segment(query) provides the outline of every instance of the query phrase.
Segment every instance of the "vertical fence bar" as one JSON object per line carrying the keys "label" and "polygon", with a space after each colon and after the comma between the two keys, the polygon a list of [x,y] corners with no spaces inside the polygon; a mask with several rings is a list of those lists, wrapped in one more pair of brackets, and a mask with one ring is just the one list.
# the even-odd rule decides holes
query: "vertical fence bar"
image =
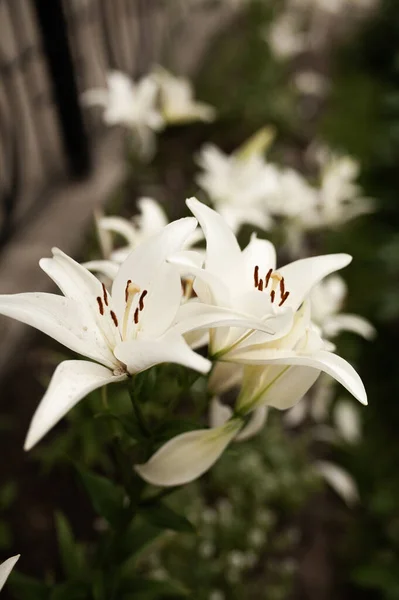
{"label": "vertical fence bar", "polygon": [[84,177],[90,172],[91,160],[89,141],[85,127],[78,97],[78,93],[72,57],[69,44],[66,20],[63,11],[62,0],[33,0],[40,28],[43,46],[52,82],[53,91],[58,113],[65,151],[67,156],[68,164],[71,174],[77,177]]}

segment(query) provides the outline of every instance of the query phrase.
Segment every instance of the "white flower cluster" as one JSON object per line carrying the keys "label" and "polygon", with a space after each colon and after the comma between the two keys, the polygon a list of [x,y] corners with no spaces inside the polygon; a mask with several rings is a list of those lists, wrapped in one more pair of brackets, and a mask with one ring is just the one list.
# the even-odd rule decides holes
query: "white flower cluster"
{"label": "white flower cluster", "polygon": [[[165,225],[153,202],[143,199],[141,221],[125,226],[125,236],[129,231],[129,252],[121,251],[123,262],[108,260],[115,268],[106,273],[114,279],[108,287],[83,266],[57,249],[53,249],[53,257],[41,259],[40,266],[59,287],[63,295],[34,292],[0,296],[0,314],[13,317],[40,330],[89,360],[66,360],[58,366],[31,423],[24,447],[29,450],[74,406],[90,392],[107,384],[121,382],[159,363],[177,363],[206,374],[212,371],[208,386],[212,395],[218,395],[239,381],[240,391],[234,409],[213,404],[213,427],[181,434],[167,442],[144,464],[134,467],[147,482],[165,486],[182,484],[197,478],[213,464],[232,440],[250,437],[263,423],[268,405],[284,410],[296,404],[323,371],[338,381],[363,404],[367,403],[366,393],[359,377],[350,364],[332,352],[311,320],[311,292],[322,279],[349,264],[352,258],[344,253],[300,259],[277,270],[275,248],[270,242],[253,236],[245,250],[241,249],[233,232],[220,214],[192,197],[186,204],[194,215]],[[206,242],[206,253],[192,249],[192,237],[199,223]],[[100,224],[102,232],[121,231],[122,221],[104,219]],[[145,230],[146,212],[150,207],[159,217],[151,232]],[[205,343],[208,349],[206,358],[194,350]]]}
{"label": "white flower cluster", "polygon": [[136,82],[132,81],[128,75],[118,71],[113,71],[108,74],[106,80],[106,88],[96,88],[86,91],[82,96],[82,102],[89,106],[99,106],[103,108],[103,120],[108,125],[121,125],[131,131],[138,154],[145,158],[151,158],[155,148],[155,133],[161,130],[167,125],[189,123],[195,121],[213,121],[217,113],[214,108],[204,103],[195,100],[192,86],[189,80],[183,77],[177,77],[160,67],[156,67],[152,72]]}

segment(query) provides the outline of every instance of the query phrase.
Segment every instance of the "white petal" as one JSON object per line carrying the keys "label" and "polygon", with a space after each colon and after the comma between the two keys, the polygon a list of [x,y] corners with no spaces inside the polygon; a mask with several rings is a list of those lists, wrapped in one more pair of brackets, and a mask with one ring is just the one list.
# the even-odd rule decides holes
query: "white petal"
{"label": "white petal", "polygon": [[[270,365],[265,368],[265,373],[262,379],[262,383],[259,390],[257,390],[255,396],[253,392],[249,395],[245,394],[245,387],[237,403],[237,409],[245,411],[252,410],[266,405],[274,407],[280,410],[285,410],[294,406],[306,393],[315,382],[321,371],[314,368],[286,366],[284,367]],[[245,368],[244,370],[244,379],[245,377]]]}
{"label": "white petal", "polygon": [[43,332],[73,351],[111,367],[117,366],[117,362],[95,322],[82,313],[81,306],[76,301],[58,295],[45,293],[25,293],[12,295],[0,295],[0,314],[16,319]]}
{"label": "white petal", "polygon": [[208,381],[208,389],[215,394],[223,394],[233,387],[237,386],[241,383],[243,372],[243,368],[241,365],[227,362],[218,362],[214,366]]}
{"label": "white petal", "polygon": [[236,435],[242,426],[241,420],[233,420],[216,429],[204,429],[181,434],[169,441],[156,452],[147,463],[140,465],[135,465],[135,469],[144,480],[151,484],[165,486],[172,486],[186,484],[198,478],[210,468],[218,459],[228,445]]}
{"label": "white petal", "polygon": [[191,198],[186,201],[187,206],[197,218],[204,232],[206,240],[206,269],[212,273],[217,275],[224,281],[230,281],[234,276],[235,271],[241,260],[241,250],[234,234],[221,216],[216,212],[200,202],[195,198]]}
{"label": "white petal", "polygon": [[242,259],[244,263],[244,270],[247,278],[249,278],[247,284],[249,289],[254,286],[254,272],[255,266],[259,266],[259,279],[264,278],[271,267],[274,271],[276,267],[276,253],[274,245],[267,240],[259,239],[253,234],[249,243],[242,253]]}
{"label": "white petal", "polygon": [[86,91],[81,94],[81,99],[82,103],[88,106],[99,106],[106,107],[108,102],[109,94],[107,89],[103,88],[95,88]]}
{"label": "white petal", "polygon": [[233,414],[232,408],[226,405],[221,402],[218,396],[213,396],[210,404],[209,415],[209,424],[212,429],[223,426],[232,416]]}
{"label": "white petal", "polygon": [[359,335],[366,339],[371,340],[376,336],[376,330],[370,322],[363,317],[353,314],[338,314],[323,322],[322,327],[324,334],[328,337],[334,337],[343,331],[351,332]]}
{"label": "white petal", "polygon": [[135,228],[131,222],[124,218],[115,216],[108,216],[100,219],[98,225],[100,229],[111,232],[116,233],[124,238],[128,244],[132,246],[136,244],[138,236]]}
{"label": "white petal", "polygon": [[20,555],[16,555],[8,559],[2,563],[0,565],[0,592],[3,587],[13,568],[20,557]]}
{"label": "white petal", "polygon": [[174,363],[183,365],[203,373],[208,373],[211,367],[211,362],[191,349],[182,336],[173,331],[168,331],[162,338],[154,339],[138,339],[120,343],[115,349],[114,353],[117,358],[126,365],[129,373],[133,374],[147,369],[157,364],[164,363]]}
{"label": "white petal", "polygon": [[92,362],[75,360],[63,361],[56,369],[50,382],[49,386],[32,419],[25,442],[24,449],[29,450],[53,427],[82,399],[92,391],[107,384],[121,381],[127,377],[126,375],[115,376],[111,370]]}
{"label": "white petal", "polygon": [[[126,284],[130,280],[142,290],[146,289],[149,293],[156,282],[159,275],[159,270],[168,258],[178,252],[182,247],[187,239],[197,226],[197,221],[193,218],[184,218],[167,225],[161,232],[148,239],[133,250],[120,268],[118,273],[113,282],[112,293],[115,309],[118,319],[123,320],[123,315],[125,308],[125,296]],[[164,310],[162,297],[159,297],[159,311]]]}
{"label": "white petal", "polygon": [[352,402],[342,400],[336,403],[333,416],[336,428],[343,439],[349,443],[356,443],[360,440],[361,434],[361,426],[359,413],[356,406],[354,406]]}
{"label": "white petal", "polygon": [[195,329],[212,328],[224,326],[237,327],[248,329],[256,329],[273,336],[274,330],[272,324],[273,320],[267,321],[263,321],[246,313],[227,308],[204,304],[200,302],[188,302],[185,304],[181,305],[176,316],[174,328],[182,334]]}
{"label": "white petal", "polygon": [[304,420],[308,412],[308,408],[306,400],[301,401],[303,402],[299,402],[290,409],[284,414],[283,420],[285,425],[290,428],[294,428],[300,425]]}
{"label": "white petal", "polygon": [[327,461],[318,461],[314,464],[316,469],[340,497],[345,501],[348,506],[353,506],[358,501],[359,497],[357,487],[353,479],[346,471],[334,464]]}
{"label": "white petal", "polygon": [[94,273],[98,273],[103,275],[111,280],[113,280],[118,272],[119,266],[117,263],[110,260],[92,260],[94,261],[89,261],[82,264],[85,268]]}
{"label": "white petal", "polygon": [[164,211],[160,204],[151,198],[143,197],[137,200],[137,204],[141,213],[135,219],[139,226],[141,231],[145,233],[146,236],[159,232],[168,224],[168,220]]}
{"label": "white petal", "polygon": [[238,434],[235,439],[235,441],[245,441],[257,435],[263,428],[266,422],[268,413],[268,406],[261,406],[252,412],[249,420],[242,430]]}
{"label": "white petal", "polygon": [[285,288],[290,294],[285,304],[296,310],[311,290],[313,286],[329,274],[345,267],[352,261],[352,256],[345,254],[332,254],[301,259],[283,267],[278,271],[285,278]]}
{"label": "white petal", "polygon": [[286,351],[273,351],[267,352],[263,351],[264,354],[262,358],[262,351],[253,350],[247,352],[240,361],[244,364],[271,364],[290,365],[308,367],[322,371],[328,374],[340,383],[356,398],[363,404],[367,406],[367,395],[362,380],[352,366],[347,361],[335,354],[322,350],[310,355]]}

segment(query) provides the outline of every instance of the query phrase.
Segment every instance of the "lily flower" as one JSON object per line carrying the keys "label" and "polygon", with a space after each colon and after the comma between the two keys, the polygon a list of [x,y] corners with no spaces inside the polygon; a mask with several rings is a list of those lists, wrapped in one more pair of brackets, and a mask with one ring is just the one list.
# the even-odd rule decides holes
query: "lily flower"
{"label": "lily flower", "polygon": [[119,382],[131,375],[163,362],[174,362],[205,373],[210,369],[210,362],[193,351],[173,326],[181,301],[181,282],[178,270],[166,262],[167,257],[180,249],[197,224],[194,218],[186,218],[168,225],[163,231],[135,249],[120,268],[112,286],[112,293],[90,272],[58,249],[53,249],[53,258],[40,260],[40,266],[59,287],[65,296],[45,293],[26,293],[0,296],[0,313],[35,327],[90,360],[66,360],[58,366],[31,423],[24,448],[30,449],[75,405],[90,392],[109,383]]}
{"label": "lily flower", "polygon": [[[245,354],[254,346],[271,342],[275,343],[289,332],[293,323],[293,316],[316,283],[329,274],[346,266],[351,261],[351,257],[345,254],[327,255],[298,260],[276,271],[276,253],[273,245],[268,241],[253,237],[247,247],[242,252],[234,234],[220,215],[194,198],[187,200],[187,205],[199,221],[207,242],[205,265],[202,269],[191,266],[192,275],[196,278],[194,282],[194,290],[201,302],[242,312],[245,316],[251,315],[261,323],[270,327],[269,332],[252,329],[243,330],[236,327],[224,327],[210,332],[210,355],[215,360],[231,361],[236,363],[245,362]],[[181,307],[179,317],[183,323],[198,309],[195,303],[189,303]]]}
{"label": "lily flower", "polygon": [[169,124],[176,124],[187,123],[199,120],[209,122],[214,120],[216,116],[216,110],[211,106],[205,103],[199,102],[194,99],[194,91],[191,83],[186,77],[177,77],[172,74],[158,65],[152,74],[159,87],[161,104],[161,109],[164,120]]}
{"label": "lily flower", "polygon": [[0,591],[4,586],[10,574],[16,563],[20,557],[20,555],[16,555],[8,559],[2,563],[0,565]]}
{"label": "lily flower", "polygon": [[200,152],[198,163],[203,172],[198,175],[196,180],[200,188],[204,190],[217,210],[224,218],[233,230],[237,231],[244,222],[264,229],[269,229],[273,223],[267,211],[265,201],[269,195],[275,192],[278,181],[276,168],[272,165],[265,162],[263,155],[266,148],[272,140],[272,131],[268,128],[264,128],[247,141],[245,145],[229,156],[212,144],[205,145]]}
{"label": "lily flower", "polygon": [[315,286],[310,295],[311,304],[312,320],[320,329],[323,336],[329,339],[335,337],[344,331],[353,332],[367,339],[371,339],[376,335],[376,331],[369,321],[359,315],[346,313],[340,313],[347,293],[347,287],[343,279],[336,274],[329,277]]}
{"label": "lily flower", "polygon": [[82,102],[89,106],[99,106],[104,108],[103,119],[108,126],[121,125],[127,127],[135,136],[139,145],[139,149],[145,157],[150,156],[154,145],[154,132],[161,130],[164,125],[164,121],[157,107],[157,85],[152,77],[144,77],[135,84],[124,72],[112,71],[106,77],[106,88],[95,88],[82,93]]}

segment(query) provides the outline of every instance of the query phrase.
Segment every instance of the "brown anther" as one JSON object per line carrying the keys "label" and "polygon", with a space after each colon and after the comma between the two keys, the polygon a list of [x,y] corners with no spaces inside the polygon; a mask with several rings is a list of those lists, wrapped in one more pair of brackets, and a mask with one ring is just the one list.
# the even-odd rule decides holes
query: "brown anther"
{"label": "brown anther", "polygon": [[275,292],[273,289],[270,293],[271,302],[273,303],[275,299]]}
{"label": "brown anther", "polygon": [[254,271],[254,285],[257,289],[259,285],[259,266],[255,266]]}
{"label": "brown anther", "polygon": [[125,302],[127,303],[129,296],[129,287],[131,283],[131,282],[130,278],[127,282],[125,289]]}
{"label": "brown anther", "polygon": [[271,267],[267,273],[265,280],[265,288],[269,287],[268,286],[269,281],[271,276],[273,272],[273,270]]}
{"label": "brown anther", "polygon": [[137,324],[138,324],[139,316],[139,310],[140,309],[136,308],[134,314],[134,323]]}
{"label": "brown anther", "polygon": [[101,297],[97,297],[96,299],[98,304],[100,314],[103,315],[104,315],[104,308],[103,303]]}
{"label": "brown anther", "polygon": [[102,283],[103,295],[104,301],[106,306],[108,306],[108,297],[106,288],[104,284],[105,283]]}
{"label": "brown anther", "polygon": [[281,300],[278,306],[282,306],[287,299],[290,293],[288,290],[287,292],[285,292],[282,296]]}
{"label": "brown anther", "polygon": [[141,312],[144,308],[144,299],[148,292],[147,290],[143,290],[143,291],[139,299],[139,309]]}
{"label": "brown anther", "polygon": [[285,286],[284,279],[283,277],[280,281],[280,291],[281,297],[283,297],[285,292]]}
{"label": "brown anther", "polygon": [[111,309],[110,314],[112,319],[116,327],[118,327],[118,320],[115,313]]}
{"label": "brown anther", "polygon": [[259,281],[258,286],[258,290],[262,292],[263,290],[263,279]]}

